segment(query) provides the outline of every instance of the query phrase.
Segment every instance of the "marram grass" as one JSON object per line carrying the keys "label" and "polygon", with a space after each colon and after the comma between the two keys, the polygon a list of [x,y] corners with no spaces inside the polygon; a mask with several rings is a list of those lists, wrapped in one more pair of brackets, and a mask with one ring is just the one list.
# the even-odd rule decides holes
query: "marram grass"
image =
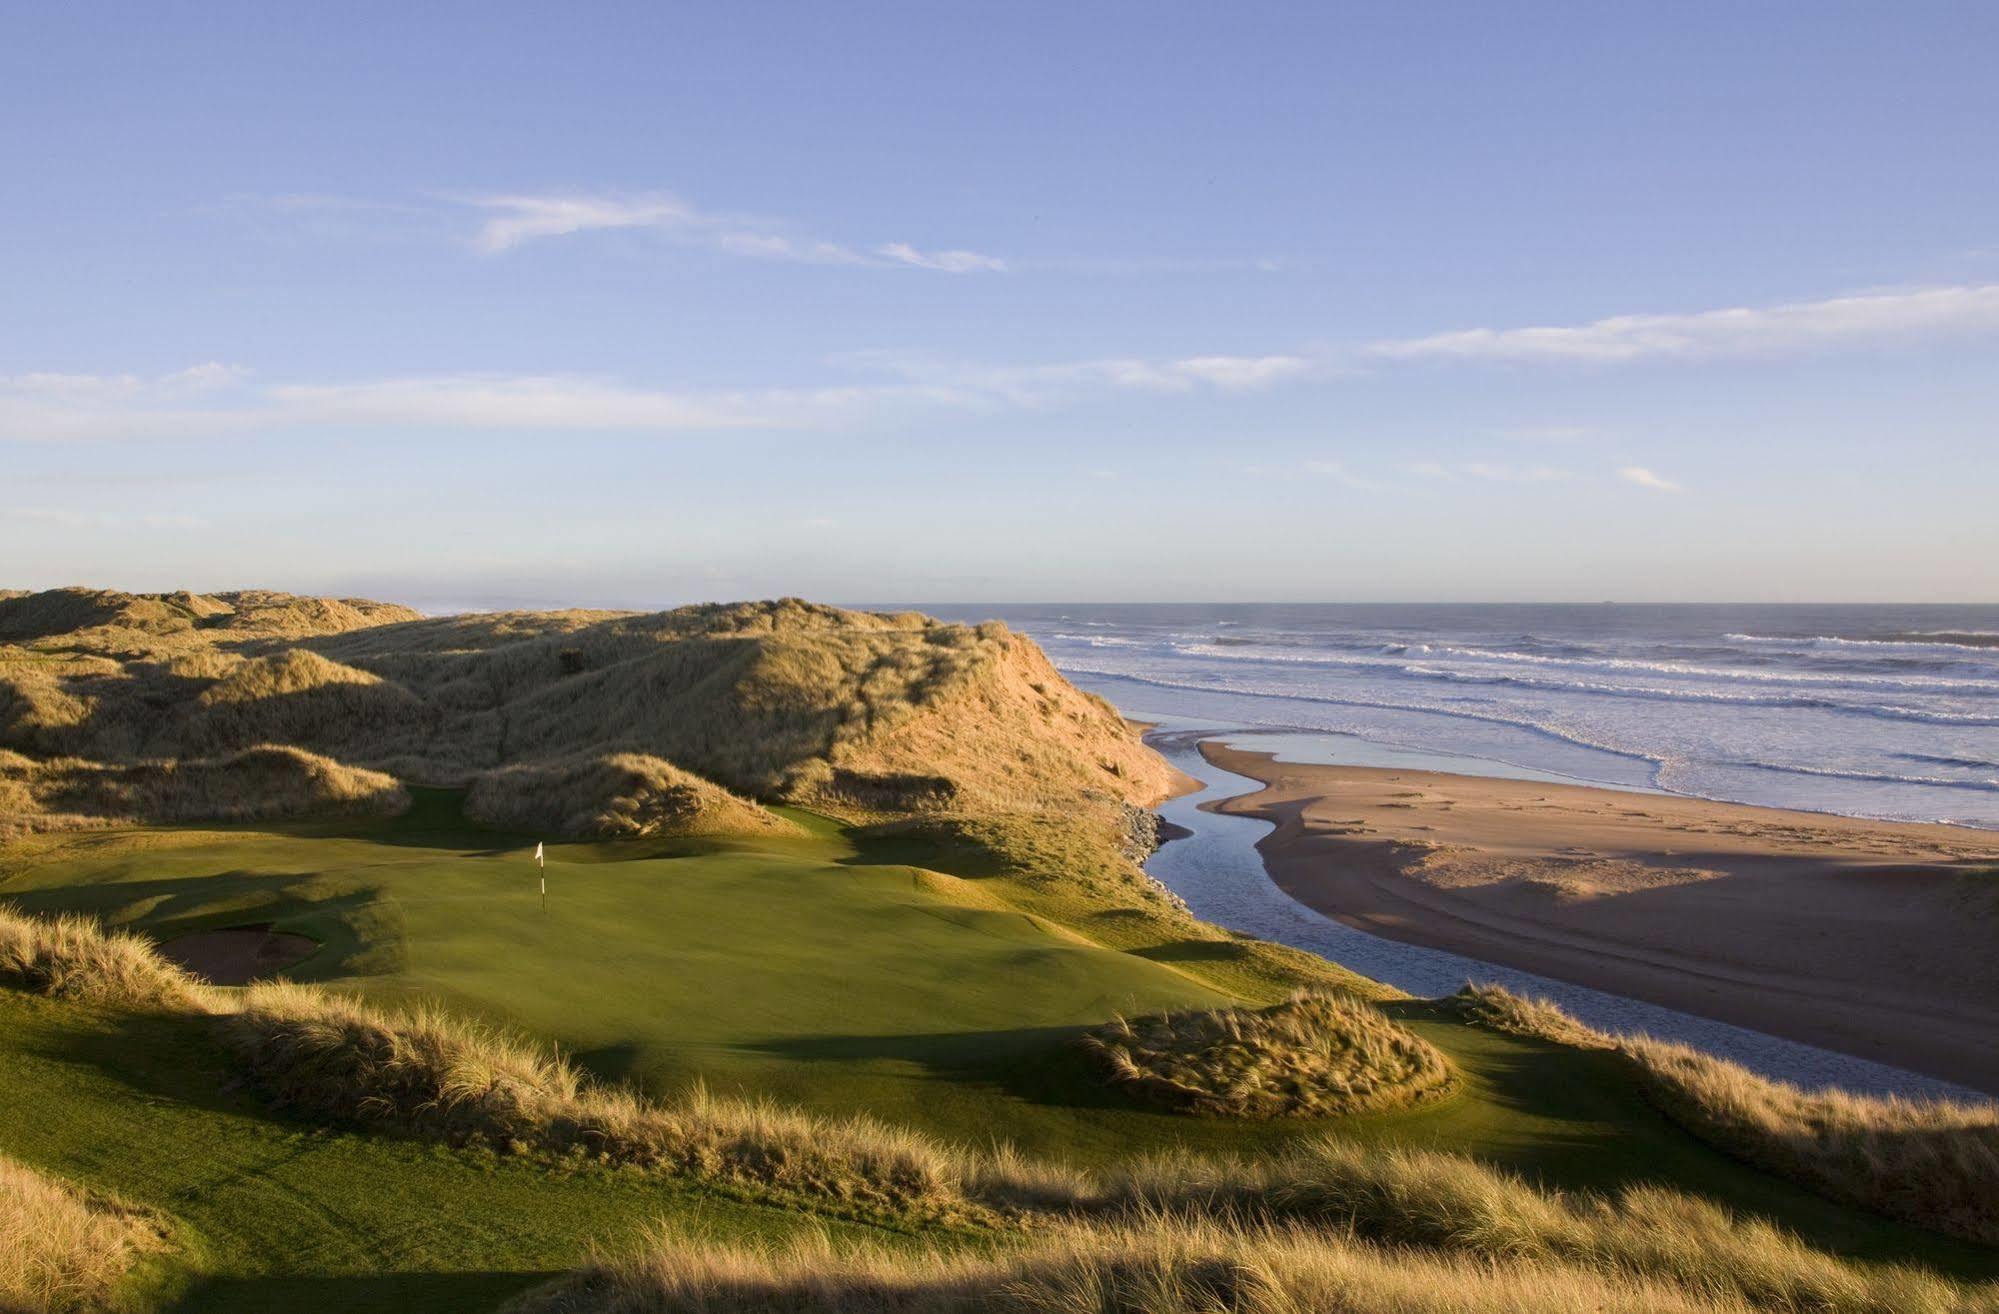
{"label": "marram grass", "polygon": [[1239,1118],[1326,1117],[1401,1107],[1435,1095],[1450,1086],[1452,1071],[1442,1053],[1365,1001],[1324,993],[1300,992],[1271,1007],[1181,1011],[1132,1020],[1121,1017],[1085,1036],[1083,1044],[1111,1083],[1141,1101],[1179,1112]]}
{"label": "marram grass", "polygon": [[1526,1000],[1495,986],[1468,987],[1458,996],[1465,1015],[1489,1025],[1566,1044],[1615,1050],[1632,1063],[1650,1100],[1695,1134],[1742,1160],[1810,1186],[1832,1198],[1960,1238],[1999,1245],[1999,1104],[1862,1096],[1834,1089],[1809,1092],[1691,1048],[1638,1035],[1612,1036],[1594,1031],[1545,1000]]}
{"label": "marram grass", "polygon": [[162,1244],[158,1228],[142,1213],[87,1193],[70,1184],[0,1155],[0,1310],[10,1314],[75,1314],[112,1308],[116,1289],[133,1262]]}
{"label": "marram grass", "polygon": [[[658,1287],[659,1272],[597,1267],[547,1298],[638,1302],[533,1306],[577,1310],[761,1308],[1172,1311],[1500,1309],[1542,1280],[1572,1304],[1516,1308],[1758,1309],[1835,1314],[1991,1314],[1999,1295],[1911,1269],[1857,1265],[1808,1247],[1778,1227],[1673,1191],[1635,1187],[1613,1196],[1553,1194],[1461,1155],[1373,1148],[1325,1136],[1261,1158],[1155,1157],[1100,1176],[1006,1152],[976,1152],[863,1120],[834,1120],[695,1093],[667,1103],[590,1082],[548,1049],[434,1010],[383,1013],[322,989],[291,985],[201,991],[141,942],[105,936],[88,924],[7,917],[9,960],[43,965],[5,974],[8,985],[66,997],[214,1015],[256,1089],[302,1114],[507,1153],[625,1166],[745,1189],[782,1202],[912,1224],[1000,1227],[997,1237],[1086,1236],[1087,1263],[1057,1255],[1061,1281],[1047,1286],[1028,1267],[977,1271],[1048,1304],[951,1304],[962,1285],[918,1271],[779,1272],[776,1286]],[[1524,1266],[1491,1286],[1395,1285],[1387,1271],[1471,1273]],[[1318,1265],[1349,1275],[1351,1304],[1323,1304]],[[690,1259],[699,1284],[730,1271],[727,1256],[719,1269]],[[1292,1274],[1270,1288],[1241,1284],[1263,1271]],[[1117,1255],[1159,1258],[1121,1268]]]}

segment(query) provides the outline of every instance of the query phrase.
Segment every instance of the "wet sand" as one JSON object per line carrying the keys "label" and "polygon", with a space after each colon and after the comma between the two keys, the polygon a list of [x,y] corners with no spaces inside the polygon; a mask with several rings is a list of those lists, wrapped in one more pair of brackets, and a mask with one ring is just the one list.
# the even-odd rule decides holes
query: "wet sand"
{"label": "wet sand", "polygon": [[1999,835],[1949,826],[1878,822],[1598,788],[1396,769],[1296,765],[1208,741],[1201,750],[1218,767],[1265,782],[1264,791],[1220,803],[1220,811],[1263,818],[1278,827],[1257,845],[1272,877],[1293,898],[1356,928],[1644,1000],[1999,1092]]}

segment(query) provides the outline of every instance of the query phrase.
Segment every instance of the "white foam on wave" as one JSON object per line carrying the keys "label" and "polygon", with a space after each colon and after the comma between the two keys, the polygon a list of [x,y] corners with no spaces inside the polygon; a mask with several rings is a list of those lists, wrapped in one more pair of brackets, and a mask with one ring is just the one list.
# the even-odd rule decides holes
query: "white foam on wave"
{"label": "white foam on wave", "polygon": [[[1573,658],[1442,645],[1427,648],[1428,654],[1462,659],[1491,666],[1510,664],[1583,671],[1634,672],[1741,683],[1761,683],[1826,688],[1863,687],[1999,697],[1999,680],[1971,680],[1924,676],[1901,676],[1750,670],[1623,658]],[[1398,662],[1379,656],[1338,654],[1326,652],[1278,653],[1211,644],[1175,645],[1181,654],[1229,661],[1329,666],[1397,666]]]}
{"label": "white foam on wave", "polygon": [[1055,634],[1050,637],[1058,640],[1081,643],[1098,648],[1133,648],[1145,646],[1142,641],[1114,636],[1097,635]]}
{"label": "white foam on wave", "polygon": [[[1723,636],[1725,640],[1736,643],[1784,648],[1796,651],[1836,651],[1844,649],[1877,650],[1909,650],[1928,656],[1944,654],[1957,661],[1978,662],[1983,654],[1993,653],[1994,649],[1937,638],[1933,640],[1855,638],[1825,635],[1793,637],[1730,633]],[[1950,630],[1946,631],[1911,631],[1927,635],[1964,635],[1999,638],[1999,633],[1976,630]]]}

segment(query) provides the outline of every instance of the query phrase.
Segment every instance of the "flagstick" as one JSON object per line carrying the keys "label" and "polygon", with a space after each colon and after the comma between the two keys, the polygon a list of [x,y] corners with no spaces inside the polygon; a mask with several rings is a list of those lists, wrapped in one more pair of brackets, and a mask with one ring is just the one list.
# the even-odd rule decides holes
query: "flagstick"
{"label": "flagstick", "polygon": [[542,914],[546,916],[546,883],[544,845],[538,841],[534,855],[540,875],[540,905]]}

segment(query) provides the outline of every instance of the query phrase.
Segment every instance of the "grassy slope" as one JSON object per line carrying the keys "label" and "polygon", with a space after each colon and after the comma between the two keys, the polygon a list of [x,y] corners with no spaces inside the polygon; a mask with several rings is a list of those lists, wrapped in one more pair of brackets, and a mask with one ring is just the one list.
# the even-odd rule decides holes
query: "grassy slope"
{"label": "grassy slope", "polygon": [[722,1235],[782,1238],[810,1225],[846,1235],[876,1230],[691,1190],[633,1174],[588,1171],[572,1175],[406,1141],[336,1132],[273,1118],[254,1099],[230,1089],[232,1066],[200,1020],[116,1014],[0,991],[0,1146],[25,1163],[61,1171],[177,1220],[175,1260],[150,1262],[137,1281],[184,1311],[343,1310],[489,1310],[507,1296],[583,1260],[594,1240],[615,1243],[663,1217]]}
{"label": "grassy slope", "polygon": [[[955,881],[876,861],[816,818],[803,838],[562,847],[553,851],[551,911],[543,918],[519,842],[461,828],[450,797],[430,795],[413,816],[392,822],[270,829],[147,831],[48,838],[12,848],[0,864],[0,894],[32,909],[86,909],[163,932],[256,919],[319,936],[327,946],[296,973],[388,997],[423,994],[551,1036],[602,1072],[665,1088],[694,1077],[831,1112],[861,1109],[973,1143],[997,1138],[1090,1163],[1174,1144],[1244,1152],[1326,1126],[1361,1140],[1468,1151],[1568,1187],[1663,1181],[1786,1221],[1816,1243],[1864,1256],[1922,1258],[1954,1271],[1991,1271],[1996,1257],[1852,1213],[1724,1159],[1657,1115],[1611,1058],[1465,1027],[1414,1001],[1392,1007],[1466,1073],[1463,1092],[1419,1109],[1327,1123],[1242,1124],[1141,1111],[1100,1085],[1064,1040],[1119,1010],[1213,1005],[1223,992],[1196,979],[1202,964],[1111,952],[1007,908],[1005,880]],[[340,1154],[372,1161],[375,1183],[431,1165],[386,1195],[429,1221],[372,1224],[387,1250],[359,1247],[328,1262],[357,1272],[401,1265],[451,1272],[567,1264],[583,1235],[614,1236],[631,1202],[599,1200],[604,1184],[589,1185],[575,1206],[539,1195],[547,1179],[522,1168],[467,1169],[452,1156],[343,1137],[304,1139],[314,1153],[335,1154],[334,1176],[362,1175],[337,1163]],[[123,1191],[126,1181],[99,1172],[152,1172],[161,1191],[199,1178],[200,1153],[155,1164],[79,1156],[90,1143],[127,1143],[127,1099],[77,1105],[71,1138],[27,1145],[0,1129],[0,1148]],[[162,1033],[134,1068],[101,1042],[72,1080],[120,1083],[180,1082],[179,1097],[213,1101],[221,1069],[169,1077],[182,1038]],[[426,1201],[461,1197],[468,1172],[511,1201],[454,1210],[449,1247],[399,1258],[395,1245],[438,1230]],[[578,1225],[531,1246],[509,1231],[516,1212],[557,1211]],[[289,1132],[257,1122],[246,1162],[286,1161]],[[219,1237],[255,1235],[256,1209],[196,1226]],[[302,1202],[302,1237],[350,1207]],[[170,1105],[142,1104],[144,1118],[192,1117]],[[168,1145],[201,1142],[185,1130],[163,1134]],[[24,1086],[0,1077],[8,1098]]]}

